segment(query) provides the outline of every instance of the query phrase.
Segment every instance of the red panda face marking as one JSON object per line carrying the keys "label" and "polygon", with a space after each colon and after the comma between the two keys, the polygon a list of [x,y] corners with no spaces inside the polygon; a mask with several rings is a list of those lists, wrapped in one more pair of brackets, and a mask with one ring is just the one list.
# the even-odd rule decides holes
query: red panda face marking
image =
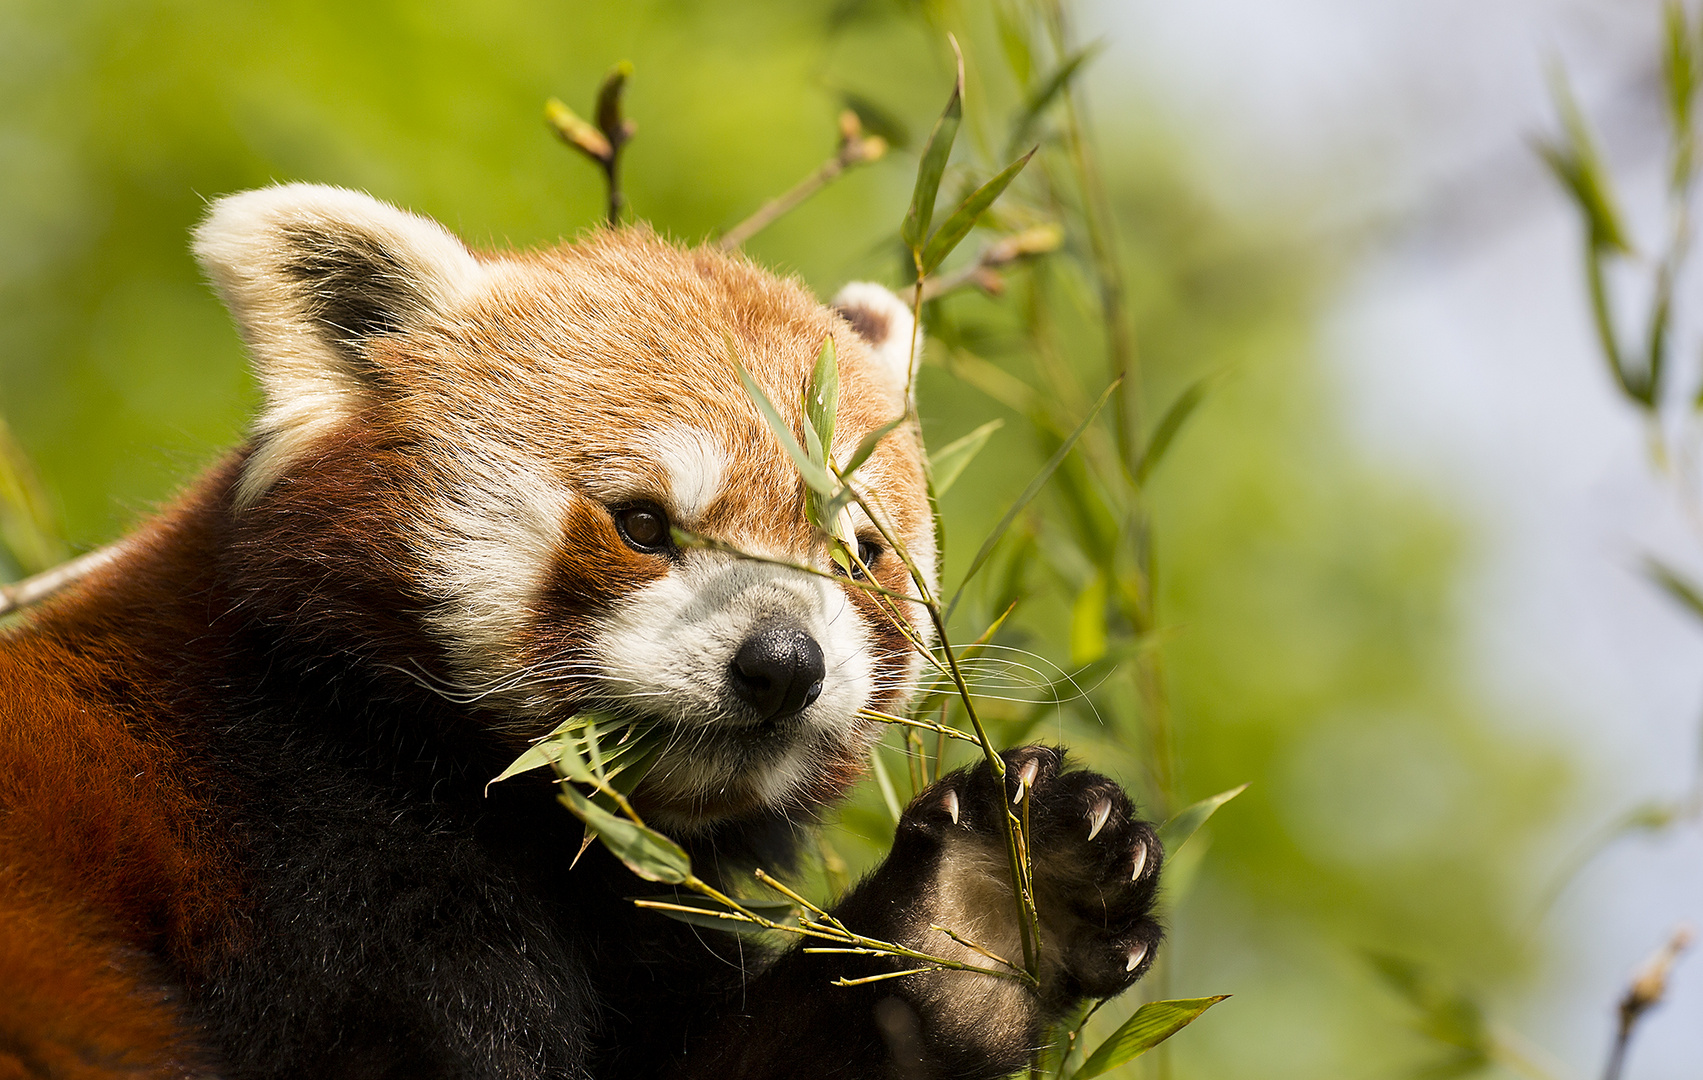
{"label": "red panda face marking", "polygon": [[[441,655],[391,658],[394,666],[448,671],[453,699],[515,746],[588,707],[636,716],[665,726],[672,742],[638,795],[665,828],[686,829],[762,807],[795,808],[832,798],[856,775],[876,728],[856,715],[863,706],[895,707],[916,675],[917,659],[888,608],[844,582],[718,551],[674,546],[674,526],[764,558],[832,571],[823,538],[805,521],[803,483],[737,380],[726,341],[796,429],[802,424],[800,397],[825,334],[833,334],[842,371],[837,456],[904,409],[913,335],[908,309],[879,286],[850,286],[832,310],[740,258],[676,247],[637,229],[608,232],[543,253],[473,256],[441,227],[353,193],[292,186],[222,200],[198,234],[197,251],[244,329],[267,400],[238,497],[240,515],[275,513],[274,488],[311,489],[347,430],[378,424],[398,451],[384,461],[387,509],[404,550],[373,550],[372,559],[416,569],[410,612]],[[904,428],[885,439],[859,474],[861,488],[927,576],[933,576],[933,537],[914,432]],[[871,570],[888,589],[913,592],[901,561],[887,554]],[[846,526],[870,543],[881,539],[862,509],[850,510]]]}
{"label": "red panda face marking", "polygon": [[711,433],[697,428],[682,426],[659,431],[650,437],[650,452],[656,456],[668,479],[668,489],[675,523],[688,528],[697,527],[721,491],[723,479],[729,464],[727,452]]}

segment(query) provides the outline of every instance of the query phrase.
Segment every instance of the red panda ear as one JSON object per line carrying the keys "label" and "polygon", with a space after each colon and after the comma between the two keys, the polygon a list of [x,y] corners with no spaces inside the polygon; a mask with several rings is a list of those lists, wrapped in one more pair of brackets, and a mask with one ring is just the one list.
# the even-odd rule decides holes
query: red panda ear
{"label": "red panda ear", "polygon": [[256,447],[238,489],[238,505],[251,503],[318,437],[341,425],[371,388],[368,345],[378,335],[403,331],[455,306],[484,276],[480,265],[459,241],[439,225],[361,193],[319,185],[291,184],[220,198],[194,234],[194,253],[233,315],[248,346],[266,402],[256,424]]}
{"label": "red panda ear", "polygon": [[891,373],[898,386],[910,386],[914,396],[914,373],[922,348],[922,335],[917,331],[910,307],[894,293],[879,284],[867,282],[855,282],[843,286],[830,305],[872,349],[876,356]]}

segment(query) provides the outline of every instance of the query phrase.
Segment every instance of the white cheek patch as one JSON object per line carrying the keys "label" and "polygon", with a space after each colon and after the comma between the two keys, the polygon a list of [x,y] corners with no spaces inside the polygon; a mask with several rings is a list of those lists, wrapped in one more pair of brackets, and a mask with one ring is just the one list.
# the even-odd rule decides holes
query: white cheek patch
{"label": "white cheek patch", "polygon": [[427,625],[446,644],[466,697],[528,714],[551,706],[536,695],[519,662],[545,580],[551,572],[573,496],[538,468],[493,466],[465,477],[459,490],[433,500],[424,509],[426,537],[420,549],[428,567],[427,586],[438,603],[424,614]]}
{"label": "white cheek patch", "polygon": [[718,441],[702,429],[683,426],[662,430],[649,438],[650,449],[667,477],[672,511],[677,521],[694,524],[706,513],[721,491],[728,463],[727,453]]}
{"label": "white cheek patch", "polygon": [[691,426],[677,426],[650,432],[635,432],[631,440],[634,450],[622,457],[612,457],[599,461],[595,470],[576,477],[576,483],[591,497],[608,505],[643,497],[665,503],[673,520],[689,526],[696,523],[720,495],[729,460],[721,444],[705,431]]}
{"label": "white cheek patch", "polygon": [[[768,805],[781,805],[817,778],[823,755],[865,737],[855,712],[870,700],[874,679],[869,634],[859,613],[839,587],[827,580],[719,553],[696,553],[664,578],[634,593],[603,626],[594,646],[601,677],[597,690],[612,705],[664,720],[673,728],[676,740],[646,781],[676,800],[692,801],[749,795]],[[789,621],[811,635],[822,648],[826,667],[821,695],[782,734],[762,733],[730,707],[728,669],[741,646],[761,626],[775,620]]]}

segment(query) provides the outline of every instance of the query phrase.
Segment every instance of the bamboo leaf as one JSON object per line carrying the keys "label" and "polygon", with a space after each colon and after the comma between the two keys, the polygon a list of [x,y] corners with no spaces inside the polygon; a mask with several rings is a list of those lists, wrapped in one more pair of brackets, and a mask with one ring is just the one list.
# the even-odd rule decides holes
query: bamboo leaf
{"label": "bamboo leaf", "polygon": [[906,417],[902,415],[870,431],[860,442],[845,466],[841,471],[843,475],[849,476],[865,463],[873,453],[880,441],[905,422]]}
{"label": "bamboo leaf", "polygon": [[1095,42],[1079,50],[1064,60],[1055,71],[1029,94],[1013,125],[1011,134],[1007,144],[1008,154],[1015,153],[1017,147],[1024,143],[1040,117],[1066,88],[1085,62],[1101,49],[1103,43]]}
{"label": "bamboo leaf", "polygon": [[1195,1020],[1208,1009],[1230,995],[1217,995],[1209,997],[1150,1002],[1143,1005],[1105,1041],[1092,1052],[1084,1063],[1072,1076],[1072,1080],[1083,1080],[1103,1074],[1129,1061],[1162,1042]]}
{"label": "bamboo leaf", "polygon": [[930,460],[936,496],[944,495],[953,485],[970,462],[986,445],[993,434],[1004,425],[1003,419],[996,419],[981,426],[930,455]]}
{"label": "bamboo leaf", "polygon": [[1013,162],[968,196],[929,239],[920,257],[922,274],[926,275],[933,272],[968,234],[982,215],[1024,168],[1037,151],[1037,146]]}
{"label": "bamboo leaf", "polygon": [[1138,485],[1143,485],[1161,462],[1178,434],[1202,401],[1216,377],[1216,373],[1201,377],[1183,390],[1173,402],[1154,429],[1135,469],[1135,478]]}
{"label": "bamboo leaf", "polygon": [[931,133],[921,156],[912,200],[900,230],[901,241],[915,254],[920,253],[932,220],[933,208],[962,115],[962,97],[964,85],[964,70],[962,54],[955,39],[948,35],[956,57],[956,79],[947,104]]}
{"label": "bamboo leaf", "polygon": [[984,541],[953,598],[950,607],[955,607],[965,587],[986,562],[1011,525],[1032,500],[1036,497],[1068,455],[1118,387],[1122,380],[1115,380],[1101,395],[1077,427],[1062,443]]}
{"label": "bamboo leaf", "polygon": [[1644,387],[1648,398],[1646,403],[1652,410],[1661,399],[1667,360],[1670,349],[1670,327],[1672,311],[1672,276],[1665,267],[1657,274],[1658,280],[1647,333]]}
{"label": "bamboo leaf", "polygon": [[1663,5],[1664,41],[1662,74],[1671,129],[1677,140],[1689,139],[1692,107],[1699,82],[1698,60],[1684,7],[1678,0],[1669,0]]}
{"label": "bamboo leaf", "polygon": [[885,804],[895,823],[901,819],[902,811],[892,781],[885,766],[880,757],[880,745],[871,747],[869,754],[872,771]]}
{"label": "bamboo leaf", "polygon": [[1652,557],[1646,557],[1644,569],[1648,577],[1659,587],[1697,619],[1703,620],[1703,590],[1681,573],[1664,563]]}
{"label": "bamboo leaf", "polygon": [[1571,195],[1585,220],[1592,249],[1629,253],[1632,247],[1618,211],[1609,180],[1594,138],[1563,74],[1558,68],[1552,71],[1552,94],[1563,125],[1563,140],[1543,140],[1538,145],[1538,152],[1566,191]]}
{"label": "bamboo leaf", "polygon": [[809,430],[817,438],[817,452],[813,458],[818,464],[826,464],[826,454],[832,449],[839,395],[839,377],[833,339],[831,335],[825,337],[805,395],[805,409]]}
{"label": "bamboo leaf", "polygon": [[676,884],[685,881],[691,871],[690,861],[683,849],[661,833],[602,808],[574,787],[563,784],[559,800],[597,834],[597,838],[635,874],[647,880]]}
{"label": "bamboo leaf", "polygon": [[763,390],[741,361],[731,337],[727,338],[728,353],[742,386],[808,486],[820,494],[831,497],[839,486],[826,469],[816,463],[799,443],[792,430]]}
{"label": "bamboo leaf", "polygon": [[552,766],[560,777],[594,786],[605,786],[626,795],[636,788],[666,745],[666,732],[652,725],[635,725],[632,721],[588,710],[573,716],[526,750],[499,775],[489,783],[493,784],[546,765]]}
{"label": "bamboo leaf", "polygon": [[1028,10],[1020,5],[1002,2],[995,5],[998,33],[1006,61],[1018,85],[1023,85],[1028,82],[1033,70],[1033,56],[1029,41]]}
{"label": "bamboo leaf", "polygon": [[1560,866],[1543,890],[1536,911],[1547,912],[1566,888],[1584,868],[1612,844],[1629,835],[1640,833],[1659,833],[1691,815],[1691,807],[1685,802],[1663,800],[1645,803],[1635,806],[1585,840]]}
{"label": "bamboo leaf", "polygon": [[1106,654],[1108,641],[1106,628],[1107,592],[1103,575],[1097,571],[1087,583],[1073,604],[1070,635],[1070,659],[1073,668],[1079,668],[1098,660]]}
{"label": "bamboo leaf", "polygon": [[1249,785],[1245,783],[1239,786],[1198,802],[1184,809],[1164,824],[1158,831],[1158,836],[1168,856],[1176,853],[1219,808],[1246,790]]}
{"label": "bamboo leaf", "polygon": [[561,753],[559,744],[553,740],[545,739],[531,746],[497,776],[487,783],[487,791],[491,784],[498,783],[525,772],[553,764]]}
{"label": "bamboo leaf", "polygon": [[[487,792],[490,785],[545,765],[555,766],[564,776],[579,771],[584,775],[574,777],[582,782],[593,783],[593,777],[576,750],[575,744],[582,739],[584,730],[594,720],[596,713],[581,712],[566,720],[526,750],[500,774],[487,784]],[[570,756],[571,760],[563,764],[563,756]]]}
{"label": "bamboo leaf", "polygon": [[66,560],[70,554],[54,522],[47,497],[27,454],[14,437],[4,420],[0,418],[0,538],[16,569],[25,576],[44,571]]}
{"label": "bamboo leaf", "polygon": [[[763,933],[766,928],[713,899],[692,894],[633,897],[634,904],[681,922],[735,933]],[[775,923],[795,926],[798,921],[797,908],[788,900],[735,898],[735,902],[750,913]]]}
{"label": "bamboo leaf", "polygon": [[1374,970],[1389,986],[1415,1009],[1418,1029],[1433,1040],[1469,1053],[1488,1057],[1491,1048],[1488,1028],[1482,1006],[1477,1001],[1443,979],[1433,971],[1409,959],[1391,954],[1368,950],[1364,954]]}
{"label": "bamboo leaf", "polygon": [[1628,399],[1640,405],[1647,404],[1649,398],[1645,381],[1635,373],[1630,371],[1622,352],[1615,324],[1614,310],[1609,297],[1604,272],[1604,249],[1593,242],[1587,245],[1585,254],[1587,283],[1593,323],[1604,357],[1619,388]]}

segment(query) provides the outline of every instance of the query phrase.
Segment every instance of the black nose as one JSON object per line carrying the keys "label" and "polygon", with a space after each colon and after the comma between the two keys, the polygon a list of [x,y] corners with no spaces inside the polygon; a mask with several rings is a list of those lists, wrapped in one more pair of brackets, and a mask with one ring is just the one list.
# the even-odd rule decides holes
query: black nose
{"label": "black nose", "polygon": [[745,641],[731,663],[730,680],[736,693],[765,720],[793,715],[816,700],[822,692],[825,669],[824,655],[818,643],[807,633],[797,627],[783,623],[772,623],[761,627]]}

